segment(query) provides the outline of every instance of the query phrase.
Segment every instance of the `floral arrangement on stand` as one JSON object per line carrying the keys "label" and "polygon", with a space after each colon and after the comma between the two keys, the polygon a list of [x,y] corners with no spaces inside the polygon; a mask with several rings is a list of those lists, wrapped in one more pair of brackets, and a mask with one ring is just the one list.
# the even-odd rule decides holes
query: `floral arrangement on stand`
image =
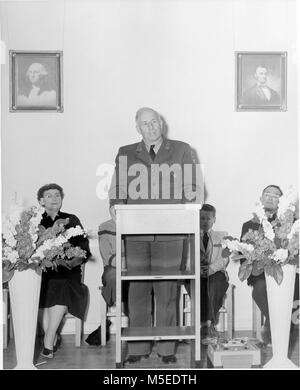
{"label": "floral arrangement on stand", "polygon": [[3,219],[2,244],[2,256],[3,284],[12,278],[15,271],[23,271],[27,269],[32,269],[41,275],[43,271],[50,267],[54,270],[59,265],[63,265],[67,266],[67,260],[76,257],[86,257],[86,252],[80,248],[72,246],[69,240],[72,237],[85,234],[84,230],[79,226],[73,227],[66,229],[65,226],[69,223],[69,219],[60,219],[55,222],[53,226],[47,229],[40,224],[44,212],[44,208],[40,206],[33,206],[28,209],[24,210],[22,206],[15,201],[10,210],[9,214],[4,215]]}
{"label": "floral arrangement on stand", "polygon": [[240,241],[230,236],[224,238],[222,245],[223,249],[222,256],[227,257],[232,255],[233,260],[245,259],[240,266],[238,275],[240,280],[244,281],[251,275],[258,275],[264,272],[268,275],[273,277],[280,286],[283,279],[283,272],[282,267],[286,264],[294,264],[299,265],[299,219],[295,220],[295,207],[297,200],[296,192],[290,188],[288,192],[280,197],[276,218],[271,222],[269,222],[264,208],[261,202],[258,202],[254,211],[254,217],[253,221],[260,225],[258,230],[250,230],[244,235]]}

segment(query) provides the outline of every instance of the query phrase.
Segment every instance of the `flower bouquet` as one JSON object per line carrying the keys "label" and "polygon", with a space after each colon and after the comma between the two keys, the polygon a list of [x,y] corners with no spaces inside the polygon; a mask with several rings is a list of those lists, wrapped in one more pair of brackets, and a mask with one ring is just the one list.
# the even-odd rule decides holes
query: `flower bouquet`
{"label": "flower bouquet", "polygon": [[34,269],[39,275],[48,267],[55,268],[59,265],[67,265],[67,260],[76,257],[86,257],[86,252],[78,247],[73,247],[69,241],[70,237],[86,234],[80,226],[72,227],[68,229],[65,228],[69,221],[68,219],[60,219],[55,222],[53,226],[47,229],[40,224],[44,210],[42,206],[33,206],[25,211],[20,205],[15,202],[12,206],[9,215],[4,215],[3,222],[2,245],[2,255],[3,283],[8,281],[12,278],[15,271],[23,271],[27,269]]}
{"label": "flower bouquet", "polygon": [[299,220],[295,220],[295,211],[296,197],[294,191],[290,190],[285,194],[280,197],[276,217],[272,222],[268,222],[268,218],[261,202],[257,203],[254,212],[253,222],[257,222],[259,226],[258,230],[250,230],[244,235],[240,241],[230,236],[224,238],[222,245],[223,249],[222,256],[227,257],[231,255],[233,260],[244,259],[240,266],[238,276],[242,282],[251,275],[258,275],[264,272],[275,279],[279,286],[283,279],[283,271],[282,267],[286,264],[299,264]]}
{"label": "flower bouquet", "polygon": [[16,369],[36,369],[33,363],[38,308],[39,302],[42,271],[50,267],[56,269],[59,264],[68,267],[68,260],[74,257],[86,257],[86,252],[80,248],[72,246],[68,239],[72,237],[86,234],[80,226],[72,227],[67,229],[68,219],[58,219],[53,226],[47,229],[40,225],[45,208],[34,206],[25,210],[15,202],[12,206],[9,214],[3,216],[2,251],[3,282],[8,282],[10,299],[12,311],[17,361]]}
{"label": "flower bouquet", "polygon": [[254,212],[254,222],[257,222],[258,230],[249,230],[242,238],[241,242],[231,237],[225,237],[223,244],[223,256],[239,254],[235,258],[243,259],[239,269],[239,278],[243,281],[251,275],[259,275],[264,272],[265,276],[272,341],[272,357],[263,368],[296,368],[295,364],[288,358],[288,350],[293,302],[296,266],[299,262],[299,220],[295,220],[295,212],[296,196],[293,190],[289,191],[280,197],[276,214],[269,220],[262,203],[258,203]]}

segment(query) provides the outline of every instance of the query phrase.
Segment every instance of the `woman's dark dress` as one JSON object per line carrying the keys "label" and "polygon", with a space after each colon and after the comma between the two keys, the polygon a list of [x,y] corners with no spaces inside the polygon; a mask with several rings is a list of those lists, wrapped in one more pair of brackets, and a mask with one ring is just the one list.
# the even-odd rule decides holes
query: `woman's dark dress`
{"label": "woman's dark dress", "polygon": [[[42,274],[41,290],[39,308],[48,308],[57,305],[62,305],[67,306],[69,313],[82,320],[84,319],[88,298],[88,287],[81,283],[81,266],[79,265],[70,270],[63,266],[58,266],[56,271],[49,268]],[[55,221],[59,219],[64,219],[69,218],[69,223],[64,227],[67,229],[78,225],[82,227],[79,219],[74,215],[61,212],[58,213],[54,220],[44,212],[41,222],[41,225],[47,228],[52,227]],[[82,236],[74,236],[69,241],[73,246],[77,246],[86,251],[86,257],[84,261],[85,263],[91,255],[89,247],[89,243],[88,239]]]}

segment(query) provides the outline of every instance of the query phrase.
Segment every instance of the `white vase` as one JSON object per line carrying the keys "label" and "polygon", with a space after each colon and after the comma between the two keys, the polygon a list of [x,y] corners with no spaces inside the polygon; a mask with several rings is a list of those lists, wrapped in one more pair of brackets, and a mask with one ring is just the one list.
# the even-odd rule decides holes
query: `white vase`
{"label": "white vase", "polygon": [[33,363],[34,352],[36,333],[39,301],[41,281],[41,276],[37,274],[34,270],[30,269],[23,271],[15,271],[13,276],[9,283],[9,289],[12,313],[14,334],[17,362],[15,369],[25,370],[32,369],[36,369]]}
{"label": "white vase", "polygon": [[272,345],[273,356],[269,362],[263,367],[269,369],[299,368],[288,357],[288,352],[290,332],[293,301],[295,282],[295,278],[296,266],[287,264],[282,267],[283,271],[283,281],[279,286],[274,279],[266,274],[266,281],[269,311]]}

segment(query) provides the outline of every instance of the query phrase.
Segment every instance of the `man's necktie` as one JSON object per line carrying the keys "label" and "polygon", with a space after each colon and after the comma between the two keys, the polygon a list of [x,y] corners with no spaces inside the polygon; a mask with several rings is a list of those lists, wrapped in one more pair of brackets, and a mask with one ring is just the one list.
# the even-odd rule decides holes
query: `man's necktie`
{"label": "man's necktie", "polygon": [[154,161],[156,155],[154,149],[155,145],[151,145],[150,147],[149,154],[153,162],[153,159]]}
{"label": "man's necktie", "polygon": [[204,232],[203,237],[203,242],[204,248],[206,251],[208,243],[209,239],[209,237],[207,232]]}

